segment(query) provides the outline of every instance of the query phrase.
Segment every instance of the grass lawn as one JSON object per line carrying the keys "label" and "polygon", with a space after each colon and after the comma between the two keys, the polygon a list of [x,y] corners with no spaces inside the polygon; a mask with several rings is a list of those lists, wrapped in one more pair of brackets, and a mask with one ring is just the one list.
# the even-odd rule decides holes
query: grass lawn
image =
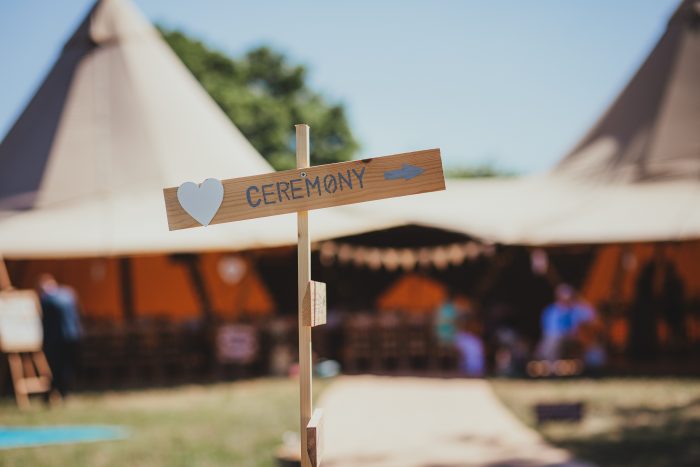
{"label": "grass lawn", "polygon": [[[260,379],[235,383],[94,394],[80,394],[71,397],[63,407],[48,409],[38,402],[28,412],[20,412],[8,398],[0,403],[0,426],[79,424],[107,424],[124,425],[132,434],[127,440],[14,449],[0,451],[0,466],[191,466],[276,466],[273,456],[284,431],[298,431],[298,385],[296,381],[280,379]],[[314,380],[315,392],[319,393],[327,382]]]}
{"label": "grass lawn", "polygon": [[581,401],[586,402],[586,412],[583,422],[579,424],[551,423],[537,428],[550,443],[570,450],[577,458],[595,463],[603,467],[612,466],[649,467],[664,466],[700,466],[700,379],[629,378],[625,379],[528,381],[520,380],[491,380],[494,390],[509,408],[528,425],[535,426],[532,408],[536,402]]}

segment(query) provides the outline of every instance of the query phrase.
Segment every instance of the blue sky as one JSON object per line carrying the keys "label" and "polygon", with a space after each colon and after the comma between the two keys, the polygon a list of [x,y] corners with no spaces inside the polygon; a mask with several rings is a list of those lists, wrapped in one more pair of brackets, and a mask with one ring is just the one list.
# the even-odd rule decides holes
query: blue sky
{"label": "blue sky", "polygon": [[[309,67],[311,84],[333,99],[346,104],[353,127],[362,144],[361,157],[440,146],[447,165],[455,167],[486,163],[523,173],[543,171],[559,159],[582,135],[625,84],[659,38],[679,0],[585,0],[416,1],[404,0],[328,2],[316,1],[133,0],[152,21],[184,30],[214,47],[235,56],[258,44],[272,45]],[[49,69],[64,42],[91,5],[93,0],[3,0],[0,4],[0,62],[3,66],[0,94],[0,135],[4,136]]]}

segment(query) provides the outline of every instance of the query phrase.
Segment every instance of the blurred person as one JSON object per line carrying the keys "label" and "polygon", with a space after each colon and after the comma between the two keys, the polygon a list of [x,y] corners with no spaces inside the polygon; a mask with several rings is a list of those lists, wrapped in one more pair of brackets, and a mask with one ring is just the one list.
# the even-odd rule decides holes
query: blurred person
{"label": "blurred person", "polygon": [[595,314],[595,312],[592,308],[588,308],[591,313],[588,318],[579,324],[575,334],[575,337],[581,349],[585,372],[591,376],[599,375],[607,360],[607,354],[603,337],[603,328],[602,324]]}
{"label": "blurred person", "polygon": [[451,293],[445,302],[437,309],[435,319],[435,332],[439,344],[445,346],[454,344],[456,329],[456,323],[458,312],[454,297]]}
{"label": "blurred person", "polygon": [[686,340],[686,335],[684,321],[684,284],[673,263],[666,255],[663,246],[656,246],[654,256],[642,269],[637,279],[635,301],[630,320],[630,338],[629,349],[632,356],[637,359],[648,359],[655,355],[659,346],[659,340],[657,326],[658,320],[662,318],[667,322],[671,336],[671,344],[682,345]]}
{"label": "blurred person", "polygon": [[456,347],[460,354],[460,369],[465,375],[475,377],[482,377],[485,373],[485,357],[483,341],[481,337],[481,328],[475,316],[461,315],[457,321],[458,325],[454,340]]}
{"label": "blurred person", "polygon": [[52,374],[52,394],[64,397],[68,394],[74,375],[77,358],[79,343],[82,336],[82,330],[76,296],[72,288],[58,284],[55,278],[49,274],[42,274],[38,281],[38,288],[43,317],[44,349]]}
{"label": "blurred person", "polygon": [[509,327],[503,326],[497,329],[495,335],[495,373],[500,376],[515,377],[524,375],[529,355],[529,350],[527,342],[513,329]]}
{"label": "blurred person", "polygon": [[567,284],[559,284],[555,291],[555,302],[548,306],[542,313],[541,321],[542,337],[536,353],[538,358],[552,362],[580,349],[579,332],[584,324],[589,324],[594,322],[596,318],[594,310],[589,306],[577,299],[577,294],[573,287]]}

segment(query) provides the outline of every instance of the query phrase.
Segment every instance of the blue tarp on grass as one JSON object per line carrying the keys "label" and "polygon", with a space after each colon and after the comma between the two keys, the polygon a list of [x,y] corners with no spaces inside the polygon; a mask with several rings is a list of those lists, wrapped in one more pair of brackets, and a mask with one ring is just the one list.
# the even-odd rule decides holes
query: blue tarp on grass
{"label": "blue tarp on grass", "polygon": [[22,447],[42,446],[43,445],[101,441],[123,439],[129,436],[127,430],[118,426],[94,425],[82,425],[78,426],[49,426],[27,427],[14,427],[0,426],[0,449],[8,449]]}

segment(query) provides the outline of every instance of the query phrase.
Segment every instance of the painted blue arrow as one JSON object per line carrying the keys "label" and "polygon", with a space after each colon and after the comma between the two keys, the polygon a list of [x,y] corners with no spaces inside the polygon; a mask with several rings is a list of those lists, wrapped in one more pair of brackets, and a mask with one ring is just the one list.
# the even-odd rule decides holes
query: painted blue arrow
{"label": "painted blue arrow", "polygon": [[422,174],[425,170],[422,168],[408,164],[403,164],[401,168],[399,169],[387,171],[384,172],[384,180],[391,180],[402,179],[409,180],[413,178]]}

